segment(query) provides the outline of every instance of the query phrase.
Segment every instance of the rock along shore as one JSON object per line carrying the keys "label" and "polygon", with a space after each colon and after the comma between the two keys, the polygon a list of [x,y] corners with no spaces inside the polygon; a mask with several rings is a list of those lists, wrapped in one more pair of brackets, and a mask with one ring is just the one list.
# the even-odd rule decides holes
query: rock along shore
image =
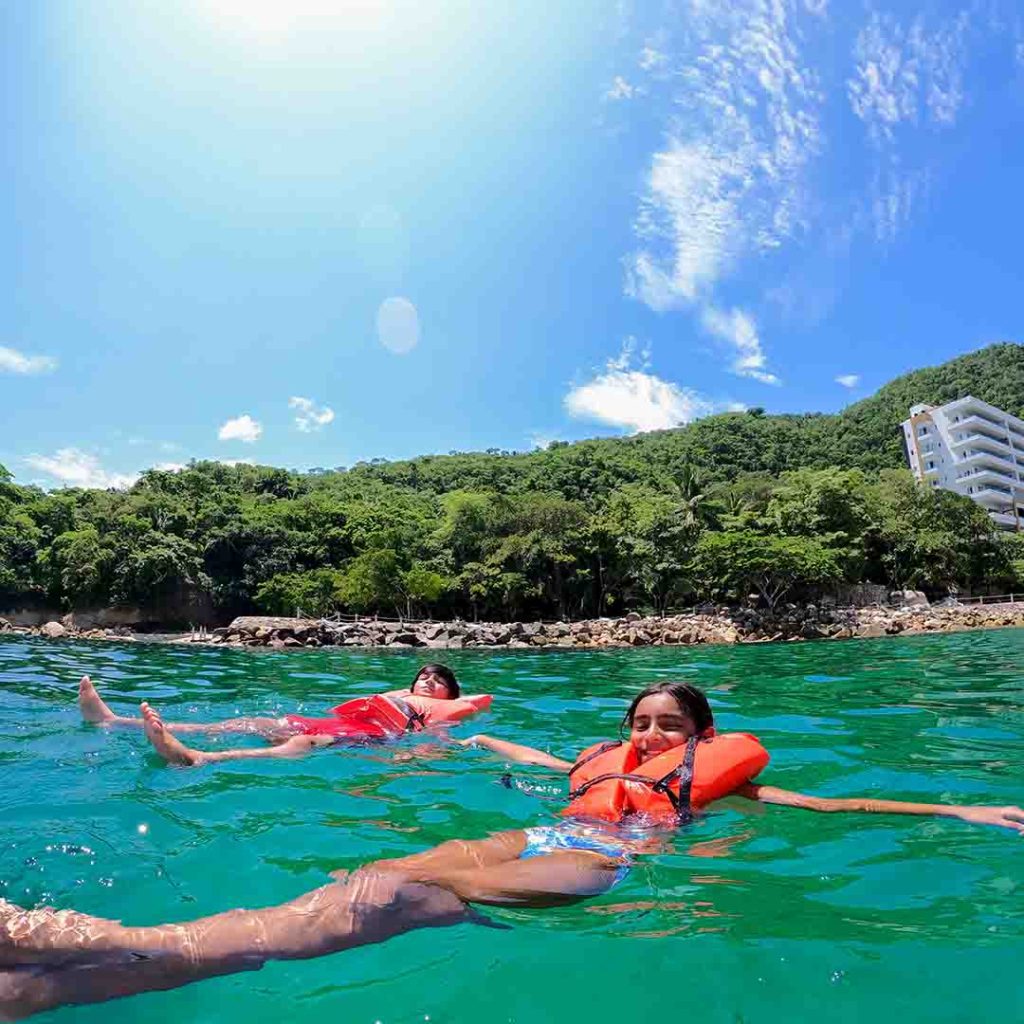
{"label": "rock along shore", "polygon": [[[943,633],[1024,625],[1024,603],[976,605],[945,604],[930,607],[922,595],[913,595],[912,604],[896,607],[837,608],[826,605],[786,605],[773,611],[706,605],[678,615],[643,616],[634,611],[620,618],[595,618],[581,622],[535,623],[397,622],[370,618],[350,623],[261,615],[243,615],[221,629],[172,637],[172,642],[241,647],[416,647],[446,649],[473,647],[540,648],[587,648],[750,643]],[[125,628],[78,630],[71,614],[61,620],[38,627],[14,627],[0,617],[0,634],[30,634],[54,639],[131,640],[132,636]]]}
{"label": "rock along shore", "polygon": [[[684,614],[648,618],[632,612],[623,617],[567,622],[408,622],[365,619],[353,622],[258,616],[238,617],[227,627],[174,637],[172,642],[240,647],[296,648],[343,647],[376,647],[442,649],[483,648],[593,648],[752,643],[919,634],[1024,625],[1024,603],[929,606],[921,595],[914,595],[913,603],[900,607],[833,608],[826,605],[787,605],[774,611],[706,605]],[[58,622],[49,622],[40,627],[15,627],[0,618],[0,634],[30,634],[48,637],[129,641],[133,636],[123,629],[78,630],[71,615]]]}

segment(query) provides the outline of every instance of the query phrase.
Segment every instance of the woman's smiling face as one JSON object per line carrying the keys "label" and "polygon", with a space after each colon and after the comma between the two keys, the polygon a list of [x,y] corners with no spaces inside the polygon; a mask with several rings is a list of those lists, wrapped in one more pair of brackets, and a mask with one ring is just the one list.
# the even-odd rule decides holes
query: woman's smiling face
{"label": "woman's smiling face", "polygon": [[693,719],[681,709],[675,698],[669,693],[656,693],[644,697],[635,708],[630,728],[630,741],[638,753],[640,764],[668,750],[686,743],[697,732]]}

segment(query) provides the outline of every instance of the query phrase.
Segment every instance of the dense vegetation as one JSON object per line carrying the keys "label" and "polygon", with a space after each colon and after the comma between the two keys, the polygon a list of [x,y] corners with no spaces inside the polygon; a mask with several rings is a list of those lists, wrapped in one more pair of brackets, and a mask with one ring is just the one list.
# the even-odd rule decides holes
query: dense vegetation
{"label": "dense vegetation", "polygon": [[899,379],[838,415],[770,416],[759,410],[711,417],[677,430],[559,445],[535,453],[452,454],[300,474],[274,468],[201,462],[179,472],[148,471],[130,491],[63,490],[50,493],[16,485],[0,466],[0,607],[35,603],[68,608],[116,604],[168,609],[203,599],[222,616],[252,610],[323,613],[335,609],[502,618],[597,615],[635,607],[660,609],[701,598],[743,599],[754,592],[767,604],[811,587],[867,580],[930,590],[1017,585],[1024,562],[1018,536],[997,537],[985,512],[964,497],[918,488],[904,469],[898,425],[913,401],[943,402],[971,392],[1015,413],[1024,412],[1024,346],[999,345]]}

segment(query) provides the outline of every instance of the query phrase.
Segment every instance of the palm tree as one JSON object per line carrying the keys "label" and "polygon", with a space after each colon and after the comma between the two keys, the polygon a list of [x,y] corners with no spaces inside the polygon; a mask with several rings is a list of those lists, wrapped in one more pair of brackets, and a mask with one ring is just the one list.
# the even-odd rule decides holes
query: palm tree
{"label": "palm tree", "polygon": [[706,529],[718,528],[720,516],[724,510],[721,505],[709,492],[705,476],[697,469],[685,464],[674,482],[674,490],[679,502],[677,513],[680,519],[680,526],[689,531],[700,532]]}

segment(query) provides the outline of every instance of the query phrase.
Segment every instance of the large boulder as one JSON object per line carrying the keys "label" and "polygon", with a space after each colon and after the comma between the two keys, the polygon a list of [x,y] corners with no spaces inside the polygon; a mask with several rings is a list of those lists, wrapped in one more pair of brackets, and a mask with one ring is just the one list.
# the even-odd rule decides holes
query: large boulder
{"label": "large boulder", "polygon": [[280,631],[285,631],[292,635],[297,628],[306,627],[314,627],[318,624],[313,620],[290,617],[270,616],[239,616],[234,619],[229,627],[232,632],[255,634],[260,628],[278,632],[282,635]]}
{"label": "large boulder", "polygon": [[421,646],[423,642],[412,630],[402,630],[392,633],[388,633],[386,637],[386,644],[389,646]]}
{"label": "large boulder", "polygon": [[890,604],[895,607],[914,608],[926,608],[930,607],[930,603],[927,597],[923,592],[914,590],[899,590],[892,592],[889,596]]}
{"label": "large boulder", "polygon": [[53,639],[65,637],[68,633],[67,629],[62,623],[55,621],[50,621],[40,627],[40,635]]}
{"label": "large boulder", "polygon": [[886,630],[885,626],[877,622],[870,622],[861,626],[857,631],[857,635],[864,638],[878,638],[886,635]]}

